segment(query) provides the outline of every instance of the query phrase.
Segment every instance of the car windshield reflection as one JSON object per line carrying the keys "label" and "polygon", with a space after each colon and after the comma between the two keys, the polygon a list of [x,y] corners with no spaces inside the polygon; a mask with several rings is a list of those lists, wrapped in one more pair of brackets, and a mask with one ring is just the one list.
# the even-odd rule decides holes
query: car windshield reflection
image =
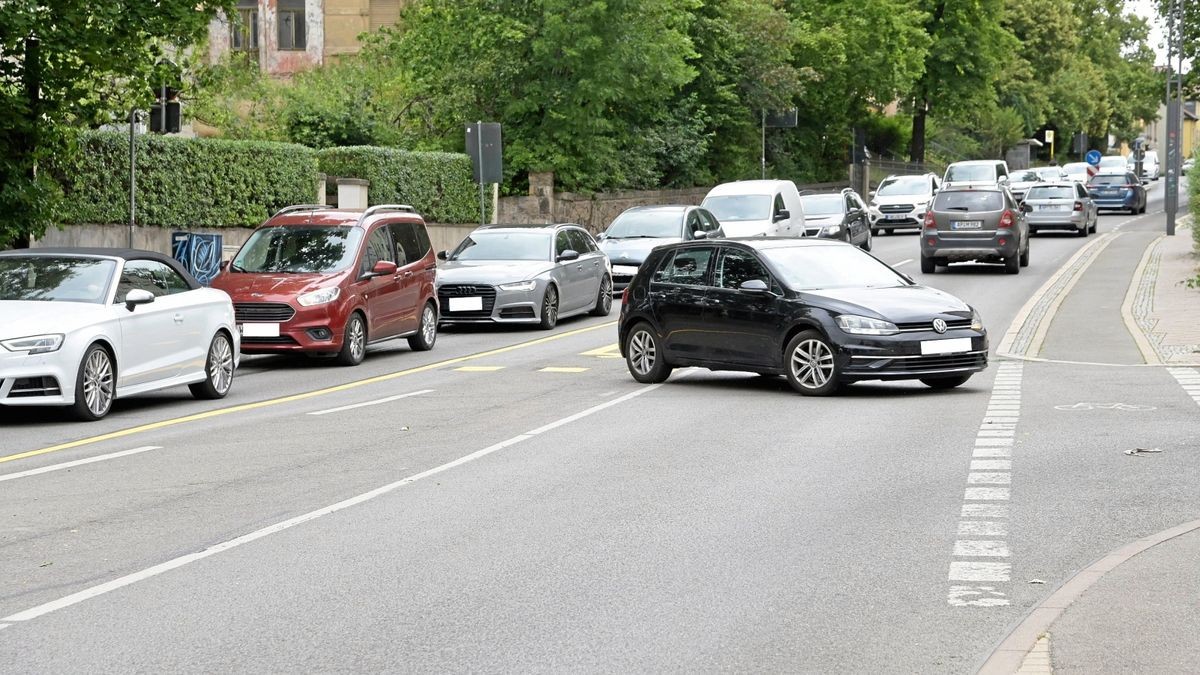
{"label": "car windshield reflection", "polygon": [[95,303],[104,303],[116,265],[112,260],[94,258],[29,256],[0,258],[0,300],[11,301],[53,301]]}
{"label": "car windshield reflection", "polygon": [[772,197],[767,195],[725,195],[723,196],[711,196],[704,201],[703,206],[715,216],[719,222],[755,221],[767,220],[771,217]]}
{"label": "car windshield reflection", "polygon": [[550,236],[547,232],[485,232],[474,232],[464,240],[449,258],[453,260],[464,261],[487,260],[540,261],[549,260]]}
{"label": "car windshield reflection", "polygon": [[771,263],[786,285],[795,290],[808,290],[867,287],[893,287],[910,285],[908,281],[883,263],[854,246],[837,245],[829,246],[784,247],[763,249],[762,253]]}
{"label": "car windshield reflection", "polygon": [[257,230],[241,249],[230,265],[233,272],[261,273],[326,273],[345,269],[354,262],[362,232],[359,228],[337,227],[270,227]]}

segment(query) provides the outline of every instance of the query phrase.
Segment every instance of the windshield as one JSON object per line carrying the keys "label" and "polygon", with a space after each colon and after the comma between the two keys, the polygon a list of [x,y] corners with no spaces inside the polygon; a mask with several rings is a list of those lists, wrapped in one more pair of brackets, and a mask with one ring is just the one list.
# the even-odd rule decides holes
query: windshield
{"label": "windshield", "polygon": [[705,199],[702,206],[710,211],[716,217],[719,222],[769,220],[771,216],[772,197],[768,195],[725,195],[723,196],[711,196]]}
{"label": "windshield", "polygon": [[362,233],[361,229],[346,227],[268,227],[255,231],[231,263],[231,271],[254,273],[326,273],[344,269],[354,263]]}
{"label": "windshield", "polygon": [[550,257],[551,235],[548,231],[502,232],[477,231],[468,236],[450,256],[450,260],[513,260],[548,261]]}
{"label": "windshield", "polygon": [[1036,174],[1041,180],[1050,181],[1060,180],[1062,172],[1056,167],[1046,167],[1034,170]]}
{"label": "windshield", "polygon": [[1076,197],[1075,188],[1066,186],[1038,186],[1030,189],[1027,195],[1027,200],[1050,199],[1073,199]]}
{"label": "windshield", "polygon": [[1099,164],[1099,168],[1121,168],[1125,167],[1127,163],[1124,157],[1116,156],[1110,156],[1102,158]]}
{"label": "windshield", "polygon": [[948,169],[945,178],[945,182],[956,181],[994,181],[997,179],[995,166],[991,165],[951,165]]}
{"label": "windshield", "polygon": [[1041,180],[1040,176],[1035,171],[1020,171],[1013,174],[1011,178],[1011,182],[1037,182]]}
{"label": "windshield", "polygon": [[942,211],[952,210],[957,211],[999,211],[1003,206],[1003,200],[1000,193],[996,191],[986,191],[965,190],[961,191],[944,191],[939,193],[935,202],[935,211]]}
{"label": "windshield", "polygon": [[1127,182],[1127,176],[1122,174],[1101,174],[1092,178],[1089,184],[1092,185],[1125,185]]}
{"label": "windshield", "polygon": [[867,287],[892,287],[908,285],[906,281],[889,267],[856,247],[848,246],[797,246],[784,248],[767,248],[760,251],[772,264],[787,286],[795,290],[804,290]]}
{"label": "windshield", "polygon": [[50,301],[104,303],[116,266],[115,260],[70,257],[14,256],[0,258],[0,300],[31,301]]}
{"label": "windshield", "polygon": [[654,210],[652,211],[633,211],[623,213],[617,217],[609,227],[606,233],[607,238],[615,239],[645,237],[656,238],[672,237],[677,238],[681,237],[684,210]]}
{"label": "windshield", "polygon": [[806,216],[839,215],[843,213],[844,200],[840,194],[834,195],[810,195],[801,197],[801,202]]}
{"label": "windshield", "polygon": [[930,192],[929,181],[926,177],[919,176],[917,177],[903,177],[886,179],[879,187],[876,194],[880,196],[901,196],[926,195]]}
{"label": "windshield", "polygon": [[1085,163],[1072,163],[1070,164],[1064,165],[1063,170],[1067,175],[1072,176],[1086,175],[1088,172],[1088,165]]}

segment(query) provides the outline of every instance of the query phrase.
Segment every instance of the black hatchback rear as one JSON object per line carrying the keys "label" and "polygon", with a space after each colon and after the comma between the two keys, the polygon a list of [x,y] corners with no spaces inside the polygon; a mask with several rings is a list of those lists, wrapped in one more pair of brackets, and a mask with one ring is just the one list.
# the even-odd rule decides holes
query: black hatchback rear
{"label": "black hatchback rear", "polygon": [[1014,274],[1029,263],[1029,230],[1025,214],[1006,187],[990,188],[952,188],[940,190],[926,214],[921,237],[921,268],[923,273],[932,274],[938,266],[945,266],[952,262],[974,261],[1003,263],[1007,273]]}

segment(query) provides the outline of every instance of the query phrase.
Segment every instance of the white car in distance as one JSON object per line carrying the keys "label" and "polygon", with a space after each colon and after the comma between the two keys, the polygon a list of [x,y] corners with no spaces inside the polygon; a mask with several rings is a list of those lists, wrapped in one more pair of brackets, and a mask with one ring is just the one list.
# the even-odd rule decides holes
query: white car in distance
{"label": "white car in distance", "polygon": [[235,325],[232,302],[225,292],[202,287],[172,258],[153,252],[118,249],[34,249],[0,251],[0,370],[0,406],[69,406],[76,417],[91,421],[108,415],[115,399],[186,384],[197,399],[218,399],[228,394],[239,359],[240,337]]}

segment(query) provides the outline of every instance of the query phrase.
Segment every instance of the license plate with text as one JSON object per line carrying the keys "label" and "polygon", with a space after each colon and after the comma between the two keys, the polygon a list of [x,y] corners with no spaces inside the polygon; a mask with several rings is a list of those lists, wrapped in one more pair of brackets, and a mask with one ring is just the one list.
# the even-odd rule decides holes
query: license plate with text
{"label": "license plate with text", "polygon": [[971,221],[956,221],[952,222],[952,230],[975,230],[982,229],[982,221],[975,220]]}

